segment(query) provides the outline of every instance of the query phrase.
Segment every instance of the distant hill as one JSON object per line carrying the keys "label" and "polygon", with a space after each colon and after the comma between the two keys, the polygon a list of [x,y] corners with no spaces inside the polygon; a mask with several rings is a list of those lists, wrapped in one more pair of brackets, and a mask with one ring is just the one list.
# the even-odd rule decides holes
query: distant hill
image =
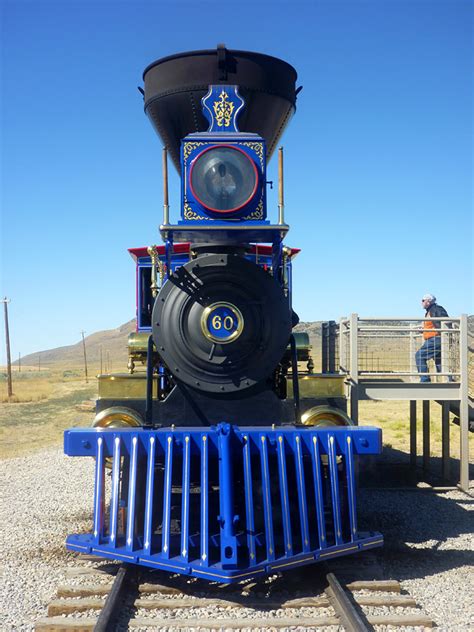
{"label": "distant hill", "polygon": [[[125,371],[127,364],[127,340],[130,332],[135,331],[137,321],[133,319],[115,329],[100,331],[85,337],[87,359],[91,374],[100,370],[100,355],[102,347],[102,370]],[[84,366],[82,339],[75,344],[42,351],[22,357],[21,361],[24,366],[36,366],[40,363],[42,368],[72,368]],[[321,326],[320,320],[313,322],[300,322],[294,331],[308,331],[312,345],[319,347],[319,341]],[[17,365],[18,361],[12,364]]]}
{"label": "distant hill", "polygon": [[[102,348],[102,366],[104,371],[125,371],[127,363],[127,339],[130,332],[135,331],[136,321],[133,319],[117,328],[94,333],[85,338],[87,358],[91,374],[100,370],[100,356]],[[82,339],[76,344],[43,351],[31,354],[22,358],[22,365],[28,365],[37,366],[40,360],[41,367],[61,368],[84,367]],[[313,355],[315,359],[320,355],[321,335],[321,327],[322,321],[300,322],[295,328],[294,332],[303,331],[308,332],[313,349]],[[471,354],[474,350],[474,316],[470,315],[468,319],[469,329],[469,345]]]}
{"label": "distant hill", "polygon": [[[126,370],[127,360],[127,339],[130,332],[135,331],[137,321],[133,319],[117,328],[98,332],[85,337],[85,342],[88,365],[91,374],[100,370],[100,357],[102,349],[102,368],[117,371]],[[58,368],[84,367],[84,363],[82,339],[74,345],[64,346],[31,354],[22,358],[22,365],[28,365],[37,366],[40,361],[41,367]]]}

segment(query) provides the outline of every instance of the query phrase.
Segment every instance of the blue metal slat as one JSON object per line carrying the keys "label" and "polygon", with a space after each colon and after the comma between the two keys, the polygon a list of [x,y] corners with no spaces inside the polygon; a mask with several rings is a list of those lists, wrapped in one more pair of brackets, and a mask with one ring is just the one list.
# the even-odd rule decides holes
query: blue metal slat
{"label": "blue metal slat", "polygon": [[289,502],[288,485],[285,451],[285,440],[283,436],[279,434],[278,439],[278,464],[280,491],[281,499],[284,537],[285,555],[286,557],[294,555],[293,554],[290,508]]}
{"label": "blue metal slat", "polygon": [[228,567],[237,565],[237,541],[235,525],[236,520],[236,516],[234,512],[234,487],[233,483],[232,440],[233,433],[232,426],[226,423],[217,426],[219,456],[218,460],[219,474],[219,510],[221,563]]}
{"label": "blue metal slat", "polygon": [[332,434],[328,436],[328,462],[330,474],[331,495],[332,501],[334,525],[335,541],[336,545],[339,545],[343,543],[341,521],[341,514],[338,477],[336,451],[336,441],[334,435]]}
{"label": "blue metal slat", "polygon": [[204,434],[201,440],[201,507],[200,550],[201,566],[209,566],[209,508],[208,469],[208,443],[209,445],[208,435]]}
{"label": "blue metal slat", "polygon": [[171,515],[172,476],[173,450],[173,438],[170,434],[166,439],[165,466],[164,486],[163,495],[163,510],[162,533],[162,556],[169,560],[170,554],[170,537]]}
{"label": "blue metal slat", "polygon": [[[342,555],[380,545],[383,541],[379,534],[357,532],[355,454],[374,453],[377,448],[375,430],[355,432],[350,429],[260,428],[237,428],[226,424],[226,428],[178,428],[89,431],[71,431],[65,438],[65,450],[72,455],[95,457],[95,477],[93,533],[68,536],[67,547],[72,550],[91,550],[109,558],[135,560],[134,553],[143,544],[139,564],[231,582],[279,568],[289,568],[319,558]],[[232,464],[230,468],[219,467],[220,491],[220,536],[216,532],[214,523],[217,511],[211,505],[211,484],[220,459]],[[170,532],[174,522],[173,483],[181,485],[182,498],[179,504],[181,530],[179,538]],[[191,490],[195,483],[200,486],[200,533],[195,536]],[[245,521],[242,546],[237,557],[236,513]],[[112,456],[111,493],[105,493],[106,461]],[[244,487],[236,496],[242,504],[235,507],[231,497],[237,480],[241,480]],[[143,512],[143,531],[137,532],[136,521],[139,510]],[[121,515],[121,503],[128,505],[123,526]],[[163,532],[161,540],[153,533],[157,524]],[[163,501],[153,508],[154,500],[163,493]],[[194,546],[199,546],[200,557],[194,559]],[[183,462],[176,471],[176,459],[182,455]],[[144,495],[142,500],[139,485],[143,479]],[[194,472],[194,456],[201,459]],[[158,460],[164,471],[158,477]],[[103,509],[107,501],[107,514]]]}
{"label": "blue metal slat", "polygon": [[319,549],[327,548],[326,528],[325,524],[324,509],[323,481],[322,477],[320,452],[318,435],[314,435],[312,438],[312,447],[313,445],[312,455],[313,477],[314,481],[315,499],[318,529],[318,533]]}
{"label": "blue metal slat", "polygon": [[300,523],[302,542],[302,548],[303,552],[309,552],[310,548],[309,530],[308,523],[307,508],[305,484],[302,449],[302,442],[301,437],[298,433],[295,437],[296,459],[295,458],[296,469],[296,474],[298,494],[299,513],[300,517]]}
{"label": "blue metal slat", "polygon": [[260,450],[261,466],[262,488],[264,515],[265,532],[267,559],[271,561],[275,560],[275,552],[273,526],[273,521],[271,501],[270,480],[268,461],[267,438],[265,434],[260,434]]}
{"label": "blue metal slat", "polygon": [[128,551],[133,551],[134,539],[135,513],[137,478],[137,466],[138,444],[138,436],[132,436],[129,475],[128,505],[127,514],[126,539],[126,547]]}
{"label": "blue metal slat", "polygon": [[246,511],[246,521],[247,543],[249,554],[249,566],[255,566],[256,562],[256,548],[255,527],[253,499],[252,471],[251,466],[250,441],[249,435],[243,435],[243,454],[244,476],[245,501]]}
{"label": "blue metal slat", "polygon": [[114,437],[113,452],[112,479],[112,486],[110,510],[109,542],[111,546],[116,547],[117,531],[119,498],[121,454],[121,440],[118,436]]}
{"label": "blue metal slat", "polygon": [[147,454],[147,472],[146,487],[145,508],[144,531],[144,550],[146,554],[151,555],[152,535],[153,498],[154,494],[154,480],[155,458],[155,436],[150,436],[149,438]]}
{"label": "blue metal slat", "polygon": [[190,494],[190,466],[191,444],[190,435],[188,434],[184,436],[183,457],[182,486],[182,500],[181,523],[181,555],[187,562],[189,555],[189,516]]}
{"label": "blue metal slat", "polygon": [[355,484],[355,474],[353,450],[353,444],[351,436],[346,436],[346,474],[348,494],[349,517],[351,529],[351,542],[358,538],[357,537],[358,533],[357,528],[356,495]]}
{"label": "blue metal slat", "polygon": [[95,470],[94,507],[93,512],[93,542],[95,545],[100,544],[103,535],[104,519],[104,487],[105,473],[104,450],[104,441],[102,437],[97,438],[96,466]]}

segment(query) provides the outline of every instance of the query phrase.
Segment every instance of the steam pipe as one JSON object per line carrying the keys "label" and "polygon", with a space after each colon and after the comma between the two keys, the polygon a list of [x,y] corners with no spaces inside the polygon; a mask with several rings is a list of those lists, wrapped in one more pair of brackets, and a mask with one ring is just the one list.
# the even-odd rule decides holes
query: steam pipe
{"label": "steam pipe", "polygon": [[162,153],[163,175],[163,197],[164,195],[163,204],[163,224],[168,226],[169,222],[169,207],[168,184],[168,174],[167,147],[165,146]]}
{"label": "steam pipe", "polygon": [[283,170],[283,147],[280,147],[278,151],[278,224],[283,226],[284,222],[284,193]]}

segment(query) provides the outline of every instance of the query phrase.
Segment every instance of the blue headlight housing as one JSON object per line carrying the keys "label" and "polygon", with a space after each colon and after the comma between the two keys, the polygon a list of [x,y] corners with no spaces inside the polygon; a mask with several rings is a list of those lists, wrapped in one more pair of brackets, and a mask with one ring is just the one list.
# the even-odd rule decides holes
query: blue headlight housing
{"label": "blue headlight housing", "polygon": [[189,137],[182,142],[182,168],[184,176],[182,180],[182,211],[184,220],[261,220],[266,218],[264,178],[265,170],[265,149],[262,139],[241,139],[232,141],[228,140],[217,142],[210,139],[198,141]]}
{"label": "blue headlight housing", "polygon": [[189,176],[190,191],[198,204],[209,213],[215,214],[219,217],[225,216],[230,217],[249,205],[255,197],[259,187],[259,175],[254,161],[241,148],[224,144],[209,147],[196,156],[191,165]]}

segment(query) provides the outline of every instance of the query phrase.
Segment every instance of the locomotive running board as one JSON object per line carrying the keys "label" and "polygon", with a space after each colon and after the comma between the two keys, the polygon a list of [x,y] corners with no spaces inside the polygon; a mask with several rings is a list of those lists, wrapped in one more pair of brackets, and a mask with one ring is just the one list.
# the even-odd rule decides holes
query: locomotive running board
{"label": "locomotive running board", "polygon": [[381,452],[381,432],[378,428],[356,427],[327,428],[293,427],[257,427],[241,428],[223,423],[209,428],[113,429],[74,429],[66,431],[64,437],[65,453],[71,456],[95,456],[95,483],[92,530],[89,534],[69,535],[66,542],[67,549],[174,572],[229,583],[380,546],[384,540],[379,532],[359,532],[357,522],[356,487],[356,458]]}

